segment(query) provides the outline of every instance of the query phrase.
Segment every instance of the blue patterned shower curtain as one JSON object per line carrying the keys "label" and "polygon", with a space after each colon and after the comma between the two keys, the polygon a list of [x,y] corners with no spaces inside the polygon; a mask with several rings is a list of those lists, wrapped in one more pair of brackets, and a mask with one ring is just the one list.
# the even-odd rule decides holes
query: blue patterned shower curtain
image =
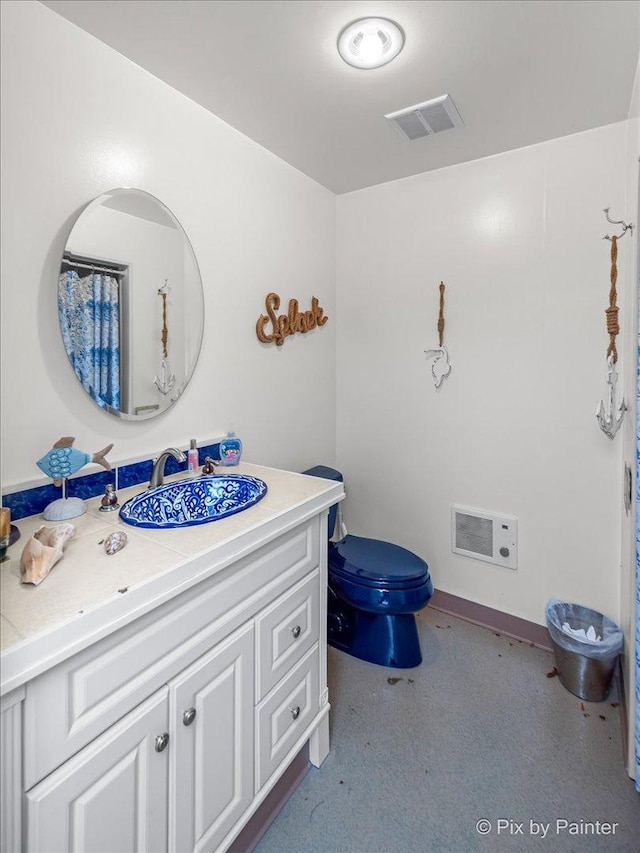
{"label": "blue patterned shower curtain", "polygon": [[120,409],[120,303],[118,282],[113,277],[96,273],[81,278],[76,271],[68,271],[60,274],[58,292],[58,310],[64,345],[74,370],[85,389],[100,406]]}

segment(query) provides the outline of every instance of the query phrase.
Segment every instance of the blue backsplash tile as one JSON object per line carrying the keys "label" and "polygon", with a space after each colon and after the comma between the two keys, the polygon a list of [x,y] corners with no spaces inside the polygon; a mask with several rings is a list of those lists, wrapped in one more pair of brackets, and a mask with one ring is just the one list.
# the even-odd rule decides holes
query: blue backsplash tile
{"label": "blue backsplash tile", "polygon": [[145,461],[122,466],[118,467],[118,489],[122,489],[145,482],[149,482],[151,475],[154,462],[150,459]]}
{"label": "blue backsplash tile", "polygon": [[[52,484],[28,489],[10,494],[3,495],[2,502],[3,506],[10,508],[12,520],[17,520],[31,515],[40,514],[50,502],[62,497],[62,488]],[[116,471],[101,471],[67,480],[67,496],[89,499],[104,493],[106,484],[116,484]],[[150,482],[153,465],[153,458],[144,461],[117,467],[117,490]],[[202,466],[207,456],[215,460],[220,460],[220,443],[199,447],[199,465]],[[165,473],[169,475],[186,470],[187,462],[179,463],[169,456],[165,466]]]}
{"label": "blue backsplash tile", "polygon": [[180,463],[175,460],[172,456],[169,456],[166,461],[164,471],[165,475],[169,475],[177,473],[183,471],[187,471],[187,461]]}
{"label": "blue backsplash tile", "polygon": [[206,457],[211,457],[215,461],[220,460],[220,443],[214,443],[216,444],[209,445],[199,448],[199,463],[201,466],[205,464],[204,463]]}
{"label": "blue backsplash tile", "polygon": [[11,516],[12,520],[18,520],[25,517],[41,513],[48,504],[53,501],[62,497],[62,488],[49,483],[48,485],[28,489],[3,496],[3,506],[8,507],[11,511]]}
{"label": "blue backsplash tile", "polygon": [[106,470],[71,479],[67,483],[67,497],[76,497],[86,500],[104,494],[106,485],[111,484],[115,486],[116,480],[116,474],[114,470],[108,471]]}

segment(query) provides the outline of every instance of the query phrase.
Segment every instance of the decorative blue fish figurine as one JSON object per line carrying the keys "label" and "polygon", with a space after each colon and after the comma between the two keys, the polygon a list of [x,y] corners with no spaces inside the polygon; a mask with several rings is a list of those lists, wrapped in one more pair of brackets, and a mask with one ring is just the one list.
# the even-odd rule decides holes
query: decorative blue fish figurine
{"label": "decorative blue fish figurine", "polygon": [[61,485],[63,479],[66,479],[86,465],[92,462],[101,465],[107,470],[111,470],[111,465],[104,457],[112,449],[113,443],[92,455],[73,448],[74,437],[62,437],[45,456],[38,460],[36,464],[45,474],[53,479],[56,486]]}

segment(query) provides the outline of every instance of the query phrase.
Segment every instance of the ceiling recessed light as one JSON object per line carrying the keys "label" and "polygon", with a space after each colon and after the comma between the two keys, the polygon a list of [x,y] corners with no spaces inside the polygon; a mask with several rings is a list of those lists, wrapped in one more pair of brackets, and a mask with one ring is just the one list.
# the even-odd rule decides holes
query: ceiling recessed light
{"label": "ceiling recessed light", "polygon": [[401,28],[393,21],[382,18],[363,18],[352,23],[343,29],[338,38],[338,50],[344,61],[354,67],[367,69],[376,68],[386,64],[395,58],[402,49],[404,42],[404,34]]}

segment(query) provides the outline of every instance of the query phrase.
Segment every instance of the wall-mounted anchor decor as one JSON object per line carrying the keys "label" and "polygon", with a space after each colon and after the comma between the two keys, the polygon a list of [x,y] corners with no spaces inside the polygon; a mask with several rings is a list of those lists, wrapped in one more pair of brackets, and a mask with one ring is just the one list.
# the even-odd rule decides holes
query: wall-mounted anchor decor
{"label": "wall-mounted anchor decor", "polygon": [[451,366],[448,352],[444,344],[444,329],[445,325],[444,314],[444,299],[445,285],[441,280],[439,287],[439,316],[437,326],[439,337],[439,345],[436,349],[425,350],[426,357],[434,359],[432,365],[431,370],[436,389],[440,387],[444,379],[448,377],[451,371]]}
{"label": "wall-mounted anchor decor", "polygon": [[162,312],[163,322],[161,339],[162,345],[162,354],[160,372],[159,376],[154,377],[154,382],[159,391],[163,394],[167,395],[176,382],[176,377],[171,368],[168,358],[168,348],[167,297],[169,289],[166,278],[165,283],[163,287],[158,289],[158,295],[160,295],[162,300]]}
{"label": "wall-mounted anchor decor", "polygon": [[[301,312],[298,308],[298,300],[290,299],[287,314],[276,315],[281,301],[278,294],[272,292],[268,294],[265,301],[266,315],[260,315],[256,324],[256,333],[259,340],[263,343],[270,343],[275,342],[278,347],[284,343],[285,338],[298,332],[305,333],[315,328],[324,326],[329,318],[326,316],[316,297],[312,298],[311,310]],[[270,320],[272,325],[272,332],[269,334],[265,332],[265,327]]]}
{"label": "wall-mounted anchor decor", "polygon": [[616,367],[618,356],[616,344],[616,338],[620,331],[618,319],[617,292],[616,288],[617,278],[617,241],[626,234],[627,230],[632,230],[633,226],[622,221],[614,221],[609,216],[609,208],[603,209],[607,220],[611,224],[621,225],[623,229],[621,235],[606,236],[602,238],[611,241],[611,261],[609,305],[605,312],[607,331],[609,335],[609,342],[606,355],[607,363],[607,403],[600,401],[596,410],[596,415],[600,428],[612,441],[620,427],[627,407],[624,398],[617,406],[616,393],[616,386],[618,379]]}
{"label": "wall-mounted anchor decor", "polygon": [[613,440],[621,424],[627,408],[624,397],[616,408],[616,386],[618,379],[618,375],[615,367],[615,363],[612,356],[607,357],[607,378],[608,394],[606,408],[602,399],[599,403],[596,411],[596,415],[599,425],[602,430],[609,438]]}

